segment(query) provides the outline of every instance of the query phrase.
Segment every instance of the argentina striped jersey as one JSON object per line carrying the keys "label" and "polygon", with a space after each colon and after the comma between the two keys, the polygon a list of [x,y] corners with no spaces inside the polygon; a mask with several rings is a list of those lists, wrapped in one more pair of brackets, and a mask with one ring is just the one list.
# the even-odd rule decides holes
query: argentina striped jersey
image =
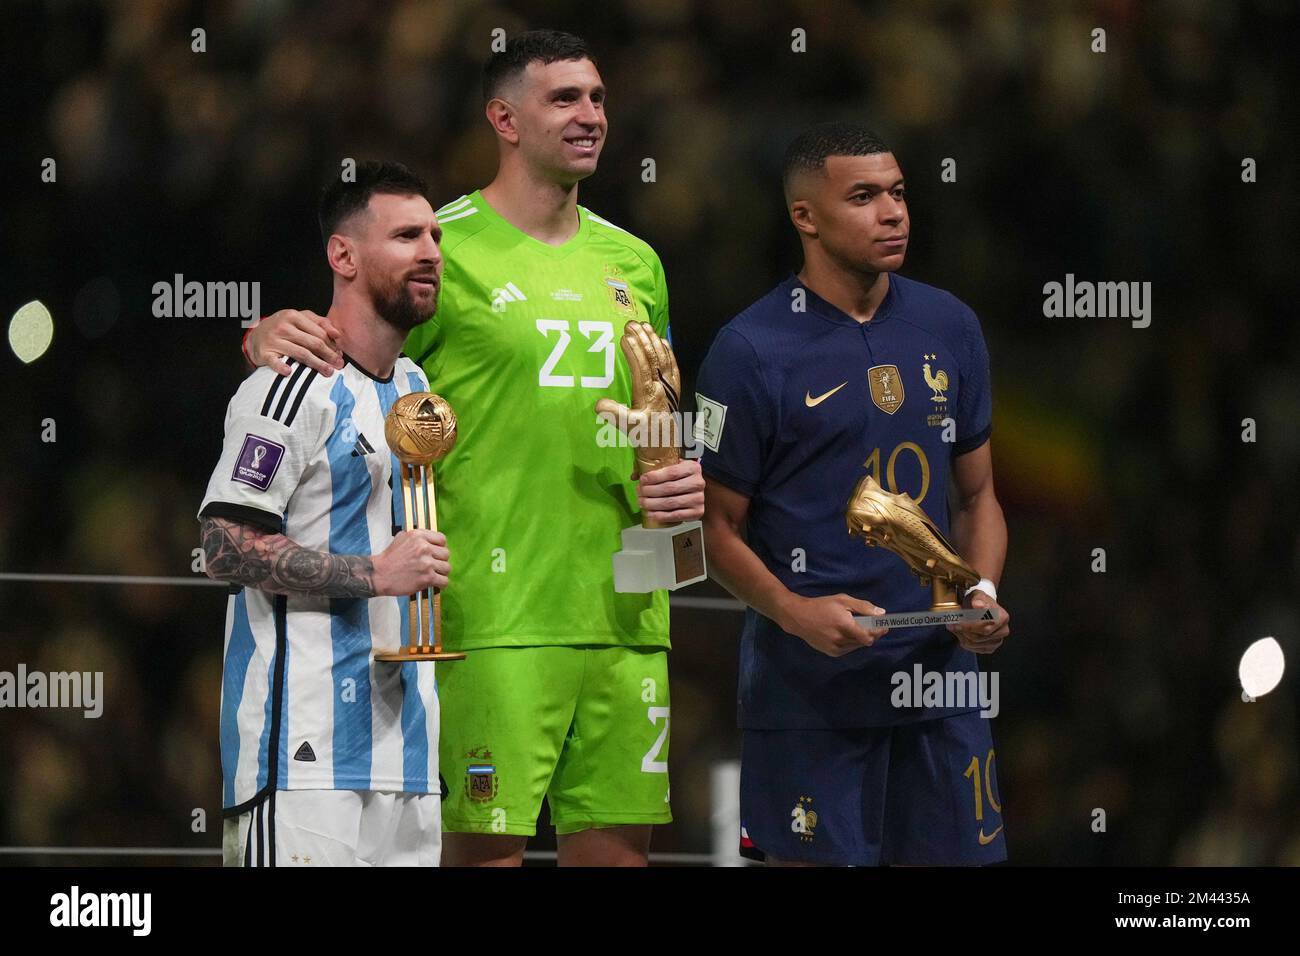
{"label": "argentina striped jersey", "polygon": [[[220,731],[225,815],[244,812],[274,789],[349,789],[428,793],[438,791],[438,708],[433,663],[376,663],[374,653],[397,649],[406,641],[407,598],[391,596],[353,599],[279,595],[247,587],[229,596],[226,617]],[[340,554],[374,555],[384,551],[402,524],[402,503],[395,459],[384,438],[384,418],[398,396],[429,388],[417,364],[402,355],[389,379],[377,379],[350,360],[329,379],[295,362],[288,378],[261,367],[246,379],[226,410],[224,447],[201,506],[200,517],[222,517],[282,533],[304,548]]]}

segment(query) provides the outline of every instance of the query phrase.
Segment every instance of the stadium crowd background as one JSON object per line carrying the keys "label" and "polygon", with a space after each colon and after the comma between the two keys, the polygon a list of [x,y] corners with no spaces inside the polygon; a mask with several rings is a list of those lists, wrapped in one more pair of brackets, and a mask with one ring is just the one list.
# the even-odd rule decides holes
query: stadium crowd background
{"label": "stadium crowd background", "polygon": [[[688,383],[718,327],[799,264],[779,188],[779,156],[791,136],[815,119],[861,118],[885,134],[906,172],[914,233],[904,274],[953,291],[979,313],[993,360],[995,476],[1011,534],[1002,598],[1013,615],[1012,638],[989,663],[1000,672],[1001,712],[994,727],[1012,863],[1300,864],[1296,677],[1256,703],[1242,702],[1235,664],[1248,642],[1270,633],[1296,656],[1300,378],[1296,375],[1297,221],[1294,6],[1286,2],[800,2],[464,1],[7,2],[4,34],[0,311],[39,297],[56,318],[54,345],[30,367],[6,352],[0,434],[9,457],[0,474],[0,572],[191,576],[200,494],[219,449],[224,406],[243,374],[238,319],[155,319],[151,286],[162,280],[260,281],[263,309],[328,306],[329,282],[313,220],[316,190],[344,157],[400,159],[425,175],[438,205],[487,182],[496,159],[477,88],[493,31],[552,26],[587,37],[609,90],[610,140],[579,201],[654,244],[667,269],[676,350]],[[222,588],[0,583],[0,669],[104,671],[106,706],[98,721],[67,711],[0,710],[0,845],[216,847],[220,796],[217,733],[224,592]],[[739,756],[734,714],[738,613],[679,609],[673,619],[672,825],[657,832],[654,851],[709,851],[711,764]],[[1044,318],[1042,286],[1069,273],[1083,280],[1152,282],[1153,320]],[[42,158],[57,159],[57,183],[40,181]],[[1258,162],[1258,182],[1242,183],[1243,158]],[[957,182],[940,181],[944,158],[957,159]],[[807,53],[791,52],[793,29],[807,31]],[[193,809],[207,810],[207,833],[192,832]],[[206,30],[206,53],[191,52],[193,28]],[[1092,572],[1093,548],[1106,549],[1106,573]],[[1095,27],[1106,29],[1106,53],[1091,52]],[[1245,417],[1257,421],[1257,442],[1242,442]],[[656,182],[641,179],[645,157],[656,160]],[[1106,832],[1093,832],[1094,808],[1106,810]],[[51,417],[58,440],[40,440]]]}

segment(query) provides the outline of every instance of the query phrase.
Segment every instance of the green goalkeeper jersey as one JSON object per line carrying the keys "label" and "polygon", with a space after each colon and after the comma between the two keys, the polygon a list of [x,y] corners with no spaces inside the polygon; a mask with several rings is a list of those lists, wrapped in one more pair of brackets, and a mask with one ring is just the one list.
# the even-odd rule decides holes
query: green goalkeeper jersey
{"label": "green goalkeeper jersey", "polygon": [[445,270],[436,316],[410,333],[404,351],[424,368],[433,391],[447,399],[458,419],[458,438],[452,451],[436,465],[436,504],[439,527],[448,536],[454,582],[442,596],[443,643],[449,650],[499,646],[576,645],[669,646],[667,593],[621,594],[614,591],[612,561],[623,528],[639,522],[632,449],[594,414],[594,403],[603,396],[630,404],[630,374],[618,343],[628,321],[646,321],[668,338],[668,298],[662,265],[650,245],[579,206],[579,232],[561,246],[549,246],[508,223],[475,192],[439,209]]}

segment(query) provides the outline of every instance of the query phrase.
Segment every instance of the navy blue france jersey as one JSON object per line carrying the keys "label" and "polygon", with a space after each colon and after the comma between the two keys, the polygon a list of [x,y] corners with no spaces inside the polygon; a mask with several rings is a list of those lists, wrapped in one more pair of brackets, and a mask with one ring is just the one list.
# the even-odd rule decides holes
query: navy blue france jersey
{"label": "navy blue france jersey", "polygon": [[[702,470],[707,477],[749,497],[747,544],[790,591],[811,597],[842,593],[871,601],[891,613],[928,609],[931,596],[898,555],[849,536],[844,513],[854,486],[864,473],[871,473],[885,490],[909,493],[949,537],[948,491],[952,458],[980,447],[991,434],[991,392],[988,355],[976,314],[950,293],[891,274],[888,293],[870,322],[860,323],[810,291],[793,274],[727,324],[713,342],[697,377],[697,441],[703,445]],[[898,671],[977,671],[976,659],[944,627],[895,629],[874,644],[833,659],[749,608],[742,633],[739,691],[740,727],[748,729],[821,729],[881,726],[970,712],[979,708],[893,707],[891,675]]]}

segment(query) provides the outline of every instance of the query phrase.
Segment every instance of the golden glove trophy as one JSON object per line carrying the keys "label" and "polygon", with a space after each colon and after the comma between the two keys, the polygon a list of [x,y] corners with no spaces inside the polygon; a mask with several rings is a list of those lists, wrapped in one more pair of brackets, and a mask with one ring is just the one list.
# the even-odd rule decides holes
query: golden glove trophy
{"label": "golden glove trophy", "polygon": [[[441,397],[429,392],[416,392],[402,396],[395,401],[385,420],[385,439],[400,463],[405,530],[422,529],[437,531],[434,479],[432,465],[450,451],[456,440],[456,417],[448,403]],[[464,653],[442,651],[441,640],[440,592],[430,587],[409,597],[409,643],[399,650],[374,655],[376,660],[386,662],[445,661],[465,659]]]}
{"label": "golden glove trophy", "polygon": [[864,628],[929,626],[995,620],[993,608],[963,609],[956,591],[957,586],[968,588],[980,580],[980,575],[959,556],[926,513],[909,495],[890,493],[881,488],[870,474],[859,481],[848,503],[846,518],[849,534],[863,537],[868,546],[880,545],[898,554],[918,578],[920,585],[932,587],[932,604],[929,612],[907,612],[870,616],[855,616],[855,621]]}
{"label": "golden glove trophy", "polygon": [[[637,476],[681,461],[680,394],[680,373],[671,348],[648,323],[627,322],[620,344],[631,371],[633,409],[609,399],[600,399],[595,406],[596,413],[622,430],[635,450]],[[623,548],[613,556],[615,591],[622,593],[643,593],[665,588],[673,590],[705,579],[706,573],[701,521],[697,520],[665,524],[643,515],[642,525],[624,529],[621,534]]]}

